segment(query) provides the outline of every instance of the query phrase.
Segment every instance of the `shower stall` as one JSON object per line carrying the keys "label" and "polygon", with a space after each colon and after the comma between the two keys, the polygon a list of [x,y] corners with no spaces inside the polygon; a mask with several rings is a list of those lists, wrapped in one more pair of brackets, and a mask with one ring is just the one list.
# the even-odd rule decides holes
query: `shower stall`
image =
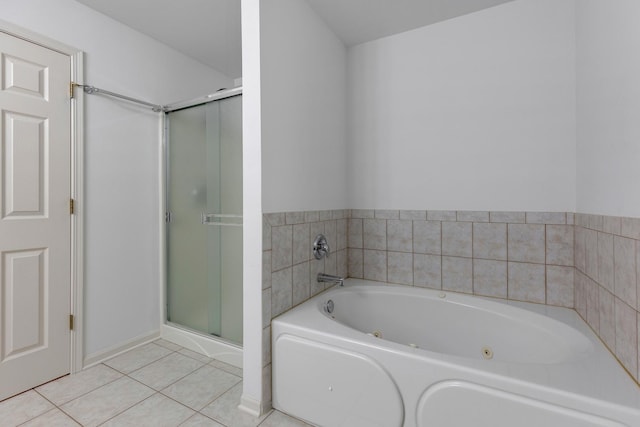
{"label": "shower stall", "polygon": [[166,283],[165,304],[166,322],[161,333],[164,337],[182,345],[236,365],[240,364],[242,339],[242,105],[241,87],[211,95],[202,100],[176,106],[165,111],[165,227],[165,275]]}

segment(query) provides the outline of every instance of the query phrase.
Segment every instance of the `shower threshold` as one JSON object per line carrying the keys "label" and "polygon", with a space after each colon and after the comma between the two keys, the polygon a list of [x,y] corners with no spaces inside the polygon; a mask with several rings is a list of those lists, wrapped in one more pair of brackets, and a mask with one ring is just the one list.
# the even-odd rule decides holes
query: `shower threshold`
{"label": "shower threshold", "polygon": [[224,340],[214,334],[202,334],[186,329],[180,325],[172,323],[168,323],[161,326],[161,338],[179,345],[188,349],[208,356],[242,369],[242,358],[243,350],[241,346]]}

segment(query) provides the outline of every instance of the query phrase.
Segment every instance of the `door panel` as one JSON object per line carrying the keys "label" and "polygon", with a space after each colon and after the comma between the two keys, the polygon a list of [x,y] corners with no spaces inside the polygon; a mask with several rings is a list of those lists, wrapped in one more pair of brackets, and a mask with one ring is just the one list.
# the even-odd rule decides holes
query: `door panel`
{"label": "door panel", "polygon": [[45,319],[40,310],[46,305],[44,299],[48,291],[47,274],[46,250],[36,250],[5,252],[3,261],[5,277],[2,281],[2,286],[4,321],[3,340],[3,353],[0,357],[0,363],[18,357],[26,353],[39,350],[45,345],[46,329]]}
{"label": "door panel", "polygon": [[71,60],[68,56],[0,32],[1,75],[0,80],[0,354],[0,400],[70,372],[70,335],[69,324],[71,279],[70,164],[70,103],[68,93]]}
{"label": "door panel", "polygon": [[44,203],[46,191],[44,170],[47,165],[44,164],[46,160],[44,155],[48,148],[48,141],[44,138],[47,134],[47,119],[3,111],[3,122],[5,126],[4,151],[5,158],[3,195],[5,212],[3,217],[15,217],[39,215],[44,217],[45,213]]}

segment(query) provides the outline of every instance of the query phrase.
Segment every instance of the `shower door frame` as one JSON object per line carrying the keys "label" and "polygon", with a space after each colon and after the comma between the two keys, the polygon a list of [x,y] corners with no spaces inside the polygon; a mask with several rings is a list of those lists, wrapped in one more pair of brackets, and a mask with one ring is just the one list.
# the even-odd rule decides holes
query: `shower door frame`
{"label": "shower door frame", "polygon": [[242,346],[225,340],[221,338],[198,332],[181,325],[168,321],[167,299],[168,285],[167,269],[168,265],[168,229],[170,222],[168,216],[168,204],[169,156],[169,121],[167,117],[168,113],[242,95],[242,85],[228,90],[221,90],[212,94],[192,100],[177,103],[165,107],[161,122],[162,148],[160,152],[160,159],[159,178],[161,183],[160,196],[160,250],[161,264],[160,279],[162,290],[160,294],[160,312],[162,316],[160,334],[162,338],[194,351],[205,354],[216,359],[230,364],[234,366],[242,368],[243,350]]}

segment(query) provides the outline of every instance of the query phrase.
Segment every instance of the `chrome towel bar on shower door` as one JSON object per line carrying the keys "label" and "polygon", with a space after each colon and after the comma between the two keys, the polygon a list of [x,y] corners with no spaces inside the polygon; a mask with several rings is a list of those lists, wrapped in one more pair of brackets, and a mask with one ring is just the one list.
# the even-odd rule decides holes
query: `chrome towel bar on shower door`
{"label": "chrome towel bar on shower door", "polygon": [[202,224],[207,225],[230,226],[242,227],[242,215],[232,214],[224,214],[202,213],[201,216],[201,220]]}

